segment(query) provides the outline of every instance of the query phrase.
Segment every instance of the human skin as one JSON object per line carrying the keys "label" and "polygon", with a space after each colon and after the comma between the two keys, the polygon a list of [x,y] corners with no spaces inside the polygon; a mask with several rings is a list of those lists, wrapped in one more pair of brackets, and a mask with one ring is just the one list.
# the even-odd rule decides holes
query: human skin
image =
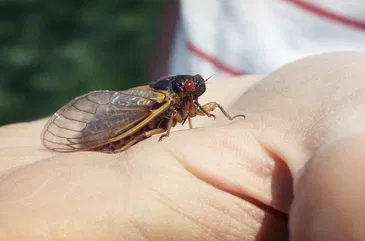
{"label": "human skin", "polygon": [[194,129],[176,127],[169,137],[159,142],[158,135],[141,142],[124,152],[116,154],[105,154],[89,152],[59,153],[47,150],[40,144],[40,134],[46,120],[15,124],[0,128],[0,240],[176,240],[295,240],[365,240],[363,206],[364,208],[365,159],[365,53],[343,52],[314,56],[291,63],[266,76],[249,76],[207,81],[207,92],[200,98],[200,103],[214,100],[222,104],[232,114],[244,113],[246,118],[229,121],[216,111],[217,119],[198,117],[193,119]]}

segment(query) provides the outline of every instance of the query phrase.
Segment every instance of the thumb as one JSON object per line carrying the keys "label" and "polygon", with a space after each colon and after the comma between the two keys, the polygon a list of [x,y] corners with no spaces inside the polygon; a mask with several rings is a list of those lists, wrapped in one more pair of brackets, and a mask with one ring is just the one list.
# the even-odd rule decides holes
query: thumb
{"label": "thumb", "polygon": [[308,163],[304,169],[302,175],[294,189],[295,195],[290,214],[290,234],[293,241],[308,240],[365,240],[365,218],[363,214],[365,195],[364,189],[365,181],[365,177],[364,173],[365,167],[365,152],[364,148],[365,142],[365,137],[357,137],[359,138],[344,139],[331,144],[321,149]]}

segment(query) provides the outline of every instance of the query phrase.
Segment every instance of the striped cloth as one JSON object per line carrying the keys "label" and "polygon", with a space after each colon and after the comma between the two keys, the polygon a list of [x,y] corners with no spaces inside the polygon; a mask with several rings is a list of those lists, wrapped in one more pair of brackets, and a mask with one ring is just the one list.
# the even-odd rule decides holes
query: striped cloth
{"label": "striped cloth", "polygon": [[170,57],[169,70],[170,74],[176,74],[181,73],[194,74],[198,73],[208,77],[213,74],[217,77],[230,76],[246,74],[266,74],[291,61],[310,55],[332,51],[349,50],[365,50],[365,0],[340,1],[336,0],[180,0],[181,12],[173,47]]}

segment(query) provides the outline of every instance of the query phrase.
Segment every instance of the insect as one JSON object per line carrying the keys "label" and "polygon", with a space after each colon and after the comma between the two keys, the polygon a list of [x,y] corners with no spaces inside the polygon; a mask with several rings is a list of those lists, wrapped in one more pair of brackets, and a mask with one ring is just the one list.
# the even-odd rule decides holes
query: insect
{"label": "insect", "polygon": [[162,134],[159,139],[169,136],[171,128],[178,123],[184,124],[187,120],[191,129],[192,127],[191,118],[198,115],[202,116],[215,117],[211,112],[218,107],[229,121],[239,116],[245,118],[242,114],[231,117],[218,103],[212,101],[202,106],[197,100],[206,90],[206,80],[199,75],[175,75],[164,77],[147,85],[133,88],[122,91],[115,91],[103,90],[90,92],[76,98],[58,110],[47,122],[41,135],[42,144],[49,149],[60,152],[85,151],[97,151],[109,153],[115,153],[124,151],[138,142],[157,134]]}

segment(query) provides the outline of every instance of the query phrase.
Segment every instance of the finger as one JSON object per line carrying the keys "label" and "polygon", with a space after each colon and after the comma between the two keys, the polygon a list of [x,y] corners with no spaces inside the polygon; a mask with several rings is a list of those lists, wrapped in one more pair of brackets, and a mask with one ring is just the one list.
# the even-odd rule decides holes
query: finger
{"label": "finger", "polygon": [[364,232],[365,219],[363,211],[365,196],[364,190],[365,176],[363,173],[365,169],[365,152],[364,148],[365,142],[365,137],[359,137],[355,138],[346,138],[331,144],[319,150],[317,154],[308,162],[298,182],[295,197],[291,211],[291,220],[290,222],[292,241],[309,240],[331,240],[335,241],[340,240],[365,240],[365,230]]}

